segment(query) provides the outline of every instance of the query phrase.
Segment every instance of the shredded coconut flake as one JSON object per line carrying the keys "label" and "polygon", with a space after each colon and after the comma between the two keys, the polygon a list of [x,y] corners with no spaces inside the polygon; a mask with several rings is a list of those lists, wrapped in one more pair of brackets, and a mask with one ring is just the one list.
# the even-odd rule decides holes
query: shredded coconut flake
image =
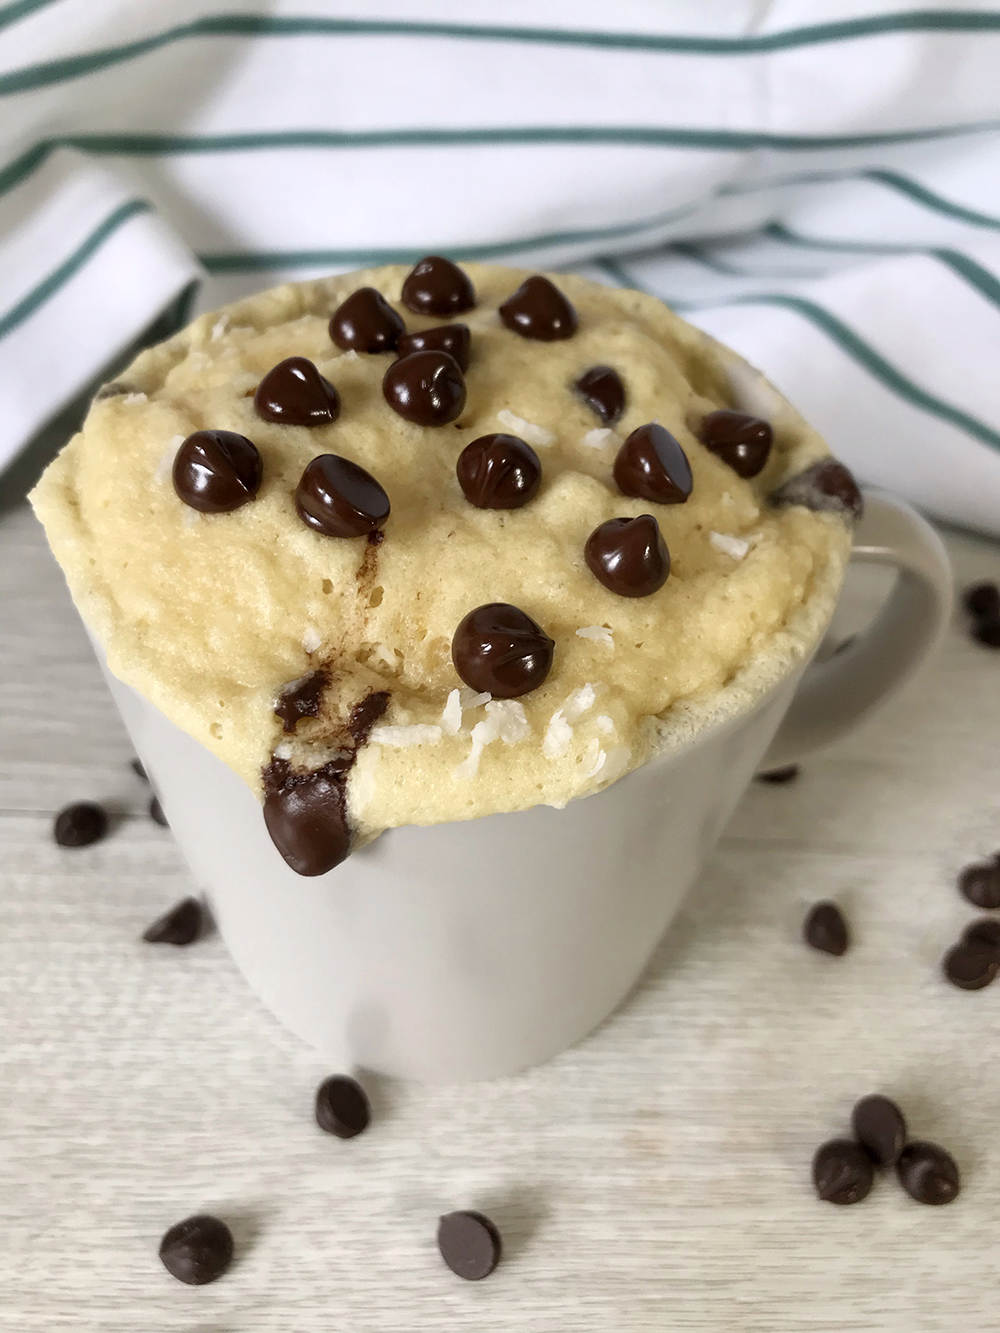
{"label": "shredded coconut flake", "polygon": [[147,401],[147,395],[142,392],[134,392],[123,395],[122,400],[123,404],[135,404]]}
{"label": "shredded coconut flake", "polygon": [[461,728],[462,720],[462,707],[459,689],[453,689],[449,694],[441,718],[441,726],[444,734],[451,736],[457,735]]}
{"label": "shredded coconut flake", "polygon": [[577,629],[575,633],[579,637],[601,643],[613,649],[614,648],[613,631],[604,626],[588,626]]}
{"label": "shredded coconut flake", "polygon": [[611,444],[621,445],[622,439],[617,432],[609,428],[596,428],[587,432],[582,438],[582,444],[588,448],[599,449]]}
{"label": "shredded coconut flake", "polygon": [[553,432],[530,422],[518,416],[508,409],[502,409],[497,415],[498,421],[530,445],[543,447],[550,446],[556,440]]}
{"label": "shredded coconut flake", "polygon": [[176,434],[169,442],[166,450],[159,461],[155,471],[155,479],[161,483],[166,483],[171,477],[174,462],[178,451],[185,437]]}
{"label": "shredded coconut flake", "polygon": [[468,687],[462,687],[459,691],[459,698],[461,707],[463,711],[477,707],[487,703],[492,699],[492,695],[487,692],[477,692]]}
{"label": "shredded coconut flake", "polygon": [[477,723],[472,729],[470,753],[466,759],[454,769],[454,776],[466,779],[475,776],[478,771],[482,752],[486,745],[499,738],[500,728],[496,718],[486,718]]}
{"label": "shredded coconut flake", "polygon": [[593,706],[598,694],[604,688],[587,682],[569,695],[566,700],[562,710],[570,723],[575,722]]}
{"label": "shredded coconut flake", "polygon": [[391,668],[395,668],[397,664],[397,656],[396,651],[386,644],[379,643],[375,645],[374,654],[381,661]]}
{"label": "shredded coconut flake", "polygon": [[360,358],[358,353],[354,348],[346,350],[339,359],[347,361],[356,361]]}
{"label": "shredded coconut flake", "polygon": [[499,737],[505,745],[515,744],[524,739],[530,732],[530,728],[523,705],[516,700],[500,700],[487,703],[486,710],[488,717],[496,720],[499,731]]}
{"label": "shredded coconut flake", "polygon": [[582,760],[581,776],[586,780],[596,776],[604,766],[607,758],[606,754],[596,739],[592,739],[588,744]]}
{"label": "shredded coconut flake", "polygon": [[606,714],[601,714],[595,718],[595,724],[600,732],[606,735],[613,735],[616,729],[614,722],[610,716]]}
{"label": "shredded coconut flake", "polygon": [[414,724],[412,725],[382,725],[374,727],[370,736],[370,743],[397,748],[436,743],[442,739],[442,728],[434,724]]}
{"label": "shredded coconut flake", "polygon": [[282,741],[275,749],[273,753],[274,757],[280,760],[289,760],[292,755],[292,748],[290,742]]}
{"label": "shredded coconut flake", "polygon": [[612,747],[606,753],[606,758],[602,771],[602,782],[609,782],[618,778],[627,770],[631,757],[631,750],[627,747]]}
{"label": "shredded coconut flake", "polygon": [[303,636],[302,643],[305,652],[310,655],[320,647],[322,640],[317,630],[312,626],[308,626]]}
{"label": "shredded coconut flake", "polygon": [[229,325],[229,315],[223,314],[214,324],[210,332],[210,341],[213,342],[219,341],[225,334]]}
{"label": "shredded coconut flake", "polygon": [[717,550],[728,555],[735,560],[742,560],[750,548],[750,541],[731,535],[710,531],[709,536],[710,544]]}
{"label": "shredded coconut flake", "polygon": [[542,751],[545,758],[552,760],[565,754],[568,750],[573,738],[573,730],[566,719],[562,709],[557,709],[551,718],[542,743]]}

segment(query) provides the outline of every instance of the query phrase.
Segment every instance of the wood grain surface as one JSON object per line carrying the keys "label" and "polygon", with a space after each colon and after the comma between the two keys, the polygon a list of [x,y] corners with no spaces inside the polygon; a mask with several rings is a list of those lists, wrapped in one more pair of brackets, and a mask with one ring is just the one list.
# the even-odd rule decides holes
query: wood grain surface
{"label": "wood grain surface", "polygon": [[[130,750],[57,570],[28,511],[18,507],[1,524],[3,582],[3,1179],[0,1194],[0,1328],[15,1333],[320,1333],[508,1333],[811,1333],[822,1330],[996,1333],[1000,1319],[1000,986],[967,994],[941,980],[940,957],[975,913],[955,891],[957,870],[1000,845],[1000,656],[971,642],[958,615],[942,651],[908,691],[853,736],[807,762],[794,786],[752,786],[637,995],[592,1037],[546,1067],[492,1084],[434,1089],[367,1079],[375,1111],[370,1131],[348,1143],[321,1134],[311,1119],[313,1088],[330,1070],[268,1017],[213,936],[184,951],[140,943],[148,921],[192,888],[168,833],[145,815],[150,792],[129,769]],[[899,1098],[915,1134],[947,1145],[962,1167],[963,1193],[949,1208],[919,1207],[888,1176],[859,1207],[820,1204],[809,1185],[810,1156],[822,1140],[846,1131],[853,1100],[877,1089]],[[165,1228],[199,1209],[224,1216],[236,1234],[237,1261],[216,1285],[188,1289],[165,1274],[155,1251]],[[442,1266],[433,1242],[439,1213],[469,1206],[489,1213],[505,1235],[505,1261],[485,1283],[463,1283]],[[50,840],[53,812],[74,799],[101,799],[116,813],[111,837],[90,849],[61,850]],[[840,960],[812,952],[799,939],[806,906],[825,896],[839,901],[852,924],[854,947]],[[1000,574],[1000,549],[982,540],[947,533],[959,584]],[[878,591],[873,580],[853,585],[844,614],[858,620]]]}

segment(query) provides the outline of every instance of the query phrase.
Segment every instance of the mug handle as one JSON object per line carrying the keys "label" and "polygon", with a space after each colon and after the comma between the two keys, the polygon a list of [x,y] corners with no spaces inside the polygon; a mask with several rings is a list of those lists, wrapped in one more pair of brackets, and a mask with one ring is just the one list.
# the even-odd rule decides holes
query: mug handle
{"label": "mug handle", "polygon": [[846,734],[905,684],[941,637],[950,615],[952,603],[952,573],[948,555],[938,534],[909,504],[885,492],[865,490],[865,511],[855,530],[851,559],[895,566],[899,573],[894,589],[870,628],[847,648],[824,661],[809,666],[761,764],[762,772],[786,765]]}

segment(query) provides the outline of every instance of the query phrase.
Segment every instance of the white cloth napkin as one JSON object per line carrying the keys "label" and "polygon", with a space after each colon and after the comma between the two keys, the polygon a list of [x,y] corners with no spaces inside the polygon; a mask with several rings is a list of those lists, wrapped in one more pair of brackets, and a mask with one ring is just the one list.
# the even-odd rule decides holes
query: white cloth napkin
{"label": "white cloth napkin", "polygon": [[848,0],[617,0],[505,0],[243,0],[85,0],[18,0],[0,6],[0,464],[97,377],[197,278],[201,310],[279,281],[437,252],[536,267],[564,266],[651,290],[760,366],[807,415],[860,477],[903,493],[935,515],[1000,536],[1000,9],[976,2],[914,11]]}

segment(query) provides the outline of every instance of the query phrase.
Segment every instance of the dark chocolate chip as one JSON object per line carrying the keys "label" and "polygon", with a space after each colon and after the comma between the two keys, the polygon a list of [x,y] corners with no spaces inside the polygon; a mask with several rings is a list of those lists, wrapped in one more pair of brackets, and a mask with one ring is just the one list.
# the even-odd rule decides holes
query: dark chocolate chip
{"label": "dark chocolate chip", "polygon": [[293,775],[282,761],[272,761],[265,773],[264,819],[269,836],[288,865],[300,876],[314,876],[323,874],[340,864],[350,853],[350,836],[342,780],[343,774],[330,765],[312,773]]}
{"label": "dark chocolate chip", "polygon": [[90,802],[79,802],[67,806],[56,815],[53,827],[54,842],[63,847],[80,847],[89,845],[102,839],[108,830],[108,816],[102,807]]}
{"label": "dark chocolate chip", "polygon": [[364,286],[348,296],[334,312],[329,325],[330,338],[341,348],[362,353],[374,354],[393,351],[405,328],[403,320],[376,289]]}
{"label": "dark chocolate chip", "polygon": [[816,949],[840,957],[846,952],[849,942],[848,928],[845,918],[837,905],[832,902],[825,901],[817,904],[807,914],[804,925],[804,936],[807,943]]}
{"label": "dark chocolate chip", "polygon": [[390,407],[399,415],[416,425],[428,427],[444,425],[456,419],[461,413],[466,401],[466,385],[458,364],[449,353],[428,350],[414,352],[392,364],[383,377],[383,394]]}
{"label": "dark chocolate chip", "polygon": [[340,411],[340,397],[334,386],[320,374],[315,365],[304,357],[295,356],[283,360],[264,376],[257,388],[254,398],[255,409],[261,418],[272,423],[311,428],[330,424],[338,418]]}
{"label": "dark chocolate chip", "polygon": [[168,821],[164,813],[159,799],[154,795],[149,803],[148,812],[151,818],[154,822],[162,827],[168,827]]}
{"label": "dark chocolate chip", "polygon": [[130,766],[135,774],[141,779],[148,782],[148,777],[144,768],[138,758],[136,758],[130,761]]}
{"label": "dark chocolate chip", "polygon": [[152,943],[163,943],[178,946],[187,946],[198,938],[202,930],[204,913],[201,903],[191,896],[180,901],[166,913],[151,924],[143,934],[143,940]]}
{"label": "dark chocolate chip", "polygon": [[787,784],[797,779],[800,774],[800,769],[798,765],[794,764],[759,773],[755,775],[757,781],[775,785]]}
{"label": "dark chocolate chip", "polygon": [[1000,970],[1000,954],[995,947],[980,938],[963,937],[961,941],[952,947],[944,957],[942,967],[946,978],[958,988],[971,991],[981,989],[992,983]]}
{"label": "dark chocolate chip", "polygon": [[365,1091],[357,1081],[347,1076],[339,1075],[327,1078],[317,1089],[315,1100],[315,1118],[321,1129],[342,1139],[349,1139],[363,1132],[368,1126],[370,1119],[370,1103]]}
{"label": "dark chocolate chip", "polygon": [[939,1206],[952,1202],[960,1191],[960,1178],[957,1164],[948,1152],[935,1144],[923,1141],[913,1141],[904,1148],[897,1163],[898,1178],[904,1189],[919,1203]]}
{"label": "dark chocolate chip", "polygon": [[457,1276],[470,1281],[480,1280],[490,1275],[496,1267],[502,1255],[502,1241],[499,1231],[491,1220],[482,1214],[474,1211],[457,1211],[440,1217],[437,1235],[437,1243],[444,1262]]}
{"label": "dark chocolate chip", "polygon": [[598,580],[611,592],[624,597],[646,597],[657,591],[666,582],[670,569],[670,557],[656,519],[649,514],[631,518],[615,518],[600,524],[587,539],[584,552],[588,567]]}
{"label": "dark chocolate chip", "polygon": [[975,941],[995,950],[1000,954],[1000,919],[994,918],[980,918],[968,926],[963,933],[962,941]]}
{"label": "dark chocolate chip", "polygon": [[857,1140],[879,1167],[892,1166],[900,1156],[906,1141],[906,1124],[903,1114],[895,1103],[884,1095],[875,1094],[862,1099],[855,1105],[852,1115],[852,1129]]}
{"label": "dark chocolate chip", "polygon": [[180,499],[195,510],[211,514],[234,511],[255,498],[262,479],[262,460],[256,446],[247,438],[237,433],[223,430],[204,430],[193,433],[184,440],[175,458],[172,475],[174,488]]}
{"label": "dark chocolate chip", "polygon": [[985,581],[970,586],[963,592],[962,601],[965,608],[974,618],[993,618],[1000,617],[1000,588],[994,583]]}
{"label": "dark chocolate chip", "polygon": [[543,276],[535,275],[526,279],[521,285],[499,308],[500,317],[508,328],[528,339],[547,341],[567,339],[577,331],[578,321],[574,307],[552,282]]}
{"label": "dark chocolate chip", "polygon": [[389,691],[372,691],[353,707],[348,722],[348,730],[356,747],[366,744],[374,725],[384,714],[388,706],[391,696]]}
{"label": "dark chocolate chip", "polygon": [[684,503],[690,496],[693,482],[689,462],[680,444],[670,432],[656,422],[638,427],[629,435],[618,452],[613,469],[615,481],[623,494],[662,504]]}
{"label": "dark chocolate chip", "polygon": [[751,478],[761,472],[767,462],[773,439],[770,423],[746,413],[727,409],[711,412],[702,421],[697,435],[705,446],[724,461],[742,478]]}
{"label": "dark chocolate chip", "polygon": [[300,718],[316,717],[319,712],[324,690],[329,682],[329,674],[325,668],[320,668],[300,678],[285,685],[280,692],[273,711],[283,722],[284,733],[293,733]]}
{"label": "dark chocolate chip", "polygon": [[574,387],[583,400],[595,413],[606,427],[612,426],[620,419],[626,404],[625,387],[618,373],[611,367],[604,365],[597,365],[584,373],[576,382]]}
{"label": "dark chocolate chip", "polygon": [[296,504],[299,515],[306,524],[318,532],[334,537],[351,538],[368,534],[386,522],[390,512],[389,499],[381,485],[365,470],[350,460],[333,454],[326,454],[313,459],[305,469],[296,491]]}
{"label": "dark chocolate chip", "polygon": [[978,620],[973,627],[972,636],[983,645],[995,649],[1000,647],[1000,616],[987,616]]}
{"label": "dark chocolate chip", "polygon": [[471,503],[481,509],[517,509],[528,503],[538,491],[541,481],[541,463],[535,451],[521,439],[507,434],[495,433],[476,438],[461,452],[455,469],[462,491]]}
{"label": "dark chocolate chip", "polygon": [[455,633],[452,644],[452,658],[458,675],[469,686],[479,692],[488,692],[496,698],[514,698],[525,694],[543,684],[551,668],[555,643],[527,614],[516,607],[505,603],[489,603],[474,609],[462,620]]}
{"label": "dark chocolate chip", "polygon": [[192,1216],[170,1228],[163,1237],[159,1249],[159,1257],[170,1274],[180,1281],[190,1285],[203,1285],[216,1280],[226,1272],[232,1262],[234,1247],[232,1233],[224,1221],[207,1214]]}
{"label": "dark chocolate chip", "polygon": [[474,287],[467,275],[450,260],[433,254],[419,261],[403,281],[401,300],[407,308],[420,315],[444,317],[457,315],[473,308],[476,303]]}
{"label": "dark chocolate chip", "polygon": [[396,349],[398,356],[402,358],[418,351],[435,351],[444,352],[452,356],[463,373],[468,369],[471,351],[471,334],[467,325],[460,323],[454,323],[405,334],[399,339]]}
{"label": "dark chocolate chip", "polygon": [[1000,865],[995,861],[972,864],[964,868],[959,877],[958,886],[963,896],[976,907],[985,910],[995,910],[1000,908]]}
{"label": "dark chocolate chip", "polygon": [[852,475],[843,464],[833,459],[826,459],[818,462],[785,482],[770,494],[770,502],[776,506],[801,505],[813,511],[828,511],[846,514],[856,521],[862,516],[864,505],[863,495]]}
{"label": "dark chocolate chip", "polygon": [[857,1203],[867,1197],[873,1185],[874,1173],[872,1161],[865,1151],[852,1141],[845,1139],[835,1139],[823,1144],[815,1154],[812,1167],[813,1182],[820,1198],[838,1205],[849,1205]]}

